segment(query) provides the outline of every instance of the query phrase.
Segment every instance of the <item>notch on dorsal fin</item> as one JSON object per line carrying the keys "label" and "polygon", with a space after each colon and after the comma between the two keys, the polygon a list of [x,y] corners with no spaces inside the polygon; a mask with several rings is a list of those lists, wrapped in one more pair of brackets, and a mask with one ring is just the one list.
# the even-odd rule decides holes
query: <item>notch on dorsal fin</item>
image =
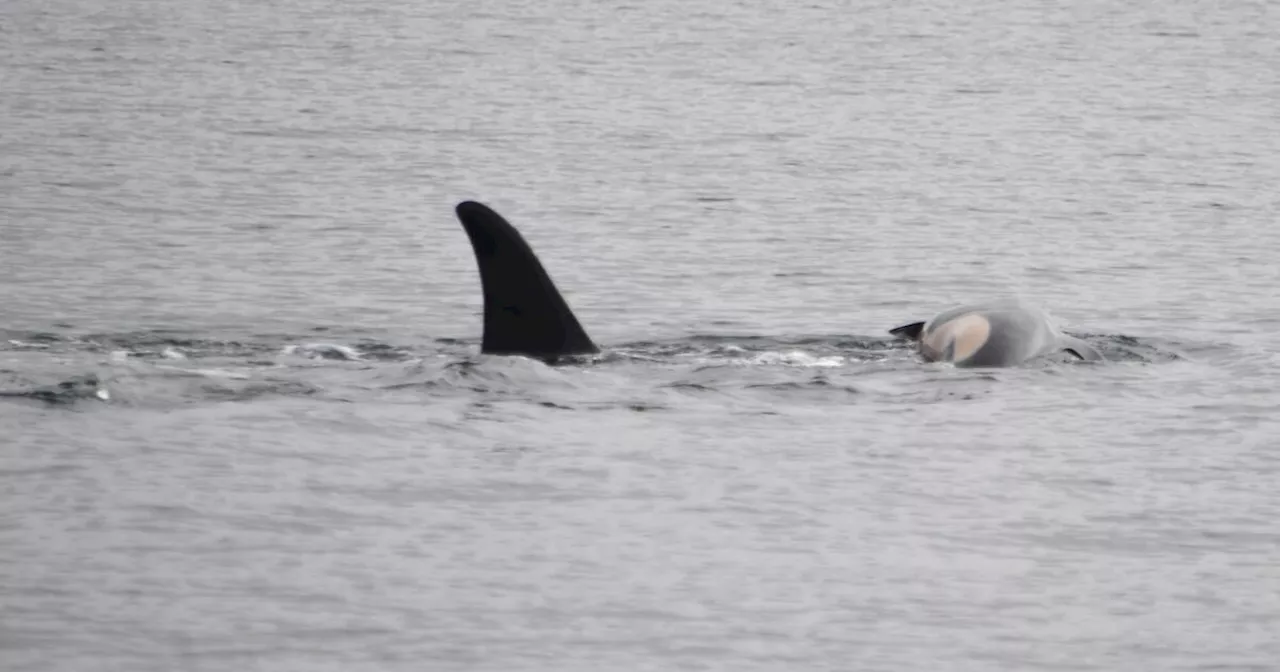
{"label": "notch on dorsal fin", "polygon": [[516,229],[495,211],[478,202],[466,201],[456,206],[456,214],[471,242],[480,273],[484,300],[484,330],[481,351],[486,354],[523,355],[554,362],[559,356],[596,353],[600,351],[587,335],[548,275],[531,248]]}
{"label": "notch on dorsal fin", "polygon": [[890,334],[900,338],[914,341],[918,341],[926,322],[920,321],[894,328],[889,331]]}

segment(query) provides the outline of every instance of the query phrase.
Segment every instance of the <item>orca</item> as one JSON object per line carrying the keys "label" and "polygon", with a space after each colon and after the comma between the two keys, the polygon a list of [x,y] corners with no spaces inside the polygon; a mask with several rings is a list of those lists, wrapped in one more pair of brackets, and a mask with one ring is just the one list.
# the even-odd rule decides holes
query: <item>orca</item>
{"label": "orca", "polygon": [[[481,354],[519,355],[554,363],[568,357],[597,354],[600,350],[587,334],[531,248],[514,226],[488,206],[472,200],[458,203],[455,212],[471,243],[481,278],[484,308]],[[1059,332],[1041,311],[1012,300],[958,307],[940,313],[927,322],[916,322],[889,330],[891,335],[914,342],[926,360],[947,362],[966,367],[1014,366],[1041,356],[1065,351],[1082,360],[1097,361],[1104,357],[1086,342]]]}
{"label": "orca", "polygon": [[599,353],[599,349],[587,334],[531,248],[518,231],[497,212],[479,202],[465,201],[456,206],[456,214],[470,240],[480,273],[483,296],[483,323],[482,354],[505,355],[521,355],[551,363],[566,357]]}
{"label": "orca", "polygon": [[926,322],[915,322],[891,329],[889,333],[897,337],[914,342],[923,358],[931,362],[947,362],[959,367],[1005,367],[1019,365],[1040,357],[1063,352],[1085,361],[1100,361],[1105,359],[1098,350],[1084,341],[1063,333],[1056,328],[1043,311],[1019,301],[1006,299],[983,304],[962,305],[942,312]]}

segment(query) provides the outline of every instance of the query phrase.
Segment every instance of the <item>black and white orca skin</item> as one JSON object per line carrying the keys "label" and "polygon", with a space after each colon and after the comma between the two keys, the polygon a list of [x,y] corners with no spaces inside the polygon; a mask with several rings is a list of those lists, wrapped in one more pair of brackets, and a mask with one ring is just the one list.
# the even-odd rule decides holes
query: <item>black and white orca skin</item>
{"label": "black and white orca skin", "polygon": [[[499,214],[479,202],[465,201],[456,206],[456,214],[470,240],[480,272],[484,301],[484,329],[481,353],[497,355],[521,355],[553,363],[566,356],[598,354],[598,350],[521,234]],[[1014,301],[958,307],[944,312],[925,322],[917,322],[890,330],[890,334],[917,342],[919,351],[927,360],[950,362],[958,366],[1014,366],[1044,355],[1066,351],[1083,360],[1102,360],[1101,354],[1087,343],[1058,331],[1041,311]]]}
{"label": "black and white orca skin", "polygon": [[1101,353],[1088,343],[1059,331],[1042,310],[1015,300],[1002,300],[989,303],[959,306],[940,313],[927,322],[916,322],[890,330],[891,334],[915,342],[921,355],[930,362],[947,362],[962,367],[1001,367],[1014,366],[1051,354],[1066,352],[1082,360],[1099,361],[1103,359]]}

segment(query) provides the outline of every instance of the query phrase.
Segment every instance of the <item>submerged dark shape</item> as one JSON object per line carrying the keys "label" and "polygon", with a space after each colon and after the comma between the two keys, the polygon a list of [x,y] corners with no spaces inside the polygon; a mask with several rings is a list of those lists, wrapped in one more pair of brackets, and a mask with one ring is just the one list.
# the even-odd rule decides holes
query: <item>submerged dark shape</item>
{"label": "submerged dark shape", "polygon": [[926,360],[948,362],[964,367],[992,367],[1013,366],[1050,354],[1065,352],[1085,361],[1099,361],[1104,358],[1097,349],[1082,340],[1063,333],[1056,328],[1042,311],[1016,301],[1008,300],[957,307],[940,313],[927,322],[915,322],[889,330],[892,335],[915,342],[920,353]]}
{"label": "submerged dark shape", "polygon": [[456,213],[471,242],[480,273],[484,300],[484,328],[481,352],[486,354],[526,356],[553,362],[561,357],[597,353],[599,349],[588,336],[563,298],[531,248],[516,229],[495,211],[478,202],[466,201],[456,206]]}

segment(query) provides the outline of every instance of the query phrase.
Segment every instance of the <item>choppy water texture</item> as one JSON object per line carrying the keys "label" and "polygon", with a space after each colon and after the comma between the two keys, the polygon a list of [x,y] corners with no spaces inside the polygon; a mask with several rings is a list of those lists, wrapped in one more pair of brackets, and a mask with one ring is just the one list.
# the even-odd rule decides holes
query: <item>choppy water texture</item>
{"label": "choppy water texture", "polygon": [[[247,2],[12,0],[0,8],[0,227],[0,667],[9,670],[940,670],[1271,670],[1280,659],[1277,283],[1280,279],[1280,24],[1266,3],[877,2],[856,7],[790,3]],[[452,205],[470,197],[491,204],[523,230],[605,354],[565,366],[478,356],[480,280]],[[1104,365],[1051,362],[991,372],[924,364],[885,332],[954,304],[1007,295],[1037,303],[1109,355]]]}

